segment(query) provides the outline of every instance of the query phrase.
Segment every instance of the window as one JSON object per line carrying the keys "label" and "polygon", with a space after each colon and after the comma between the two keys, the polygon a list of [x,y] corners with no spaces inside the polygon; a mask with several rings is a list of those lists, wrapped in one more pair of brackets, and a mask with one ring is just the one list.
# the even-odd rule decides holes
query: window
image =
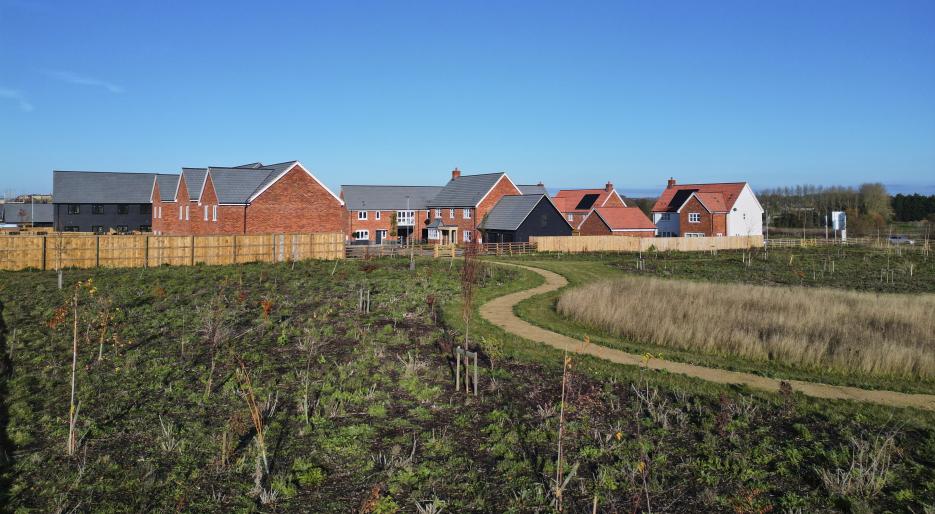
{"label": "window", "polygon": [[117,209],[117,214],[124,215],[128,214],[129,212],[129,206],[125,204],[118,204]]}
{"label": "window", "polygon": [[185,207],[185,220],[187,221],[190,219],[189,214],[190,214],[189,207],[187,204]]}
{"label": "window", "polygon": [[429,240],[436,240],[440,239],[439,235],[439,231],[436,229],[428,229],[428,234],[427,236]]}
{"label": "window", "polygon": [[367,230],[359,230],[354,232],[353,231],[352,237],[356,240],[369,240],[369,231]]}
{"label": "window", "polygon": [[163,207],[159,206],[157,208],[157,217],[158,219],[162,219],[162,208]]}
{"label": "window", "polygon": [[701,214],[699,213],[689,213],[688,218],[689,223],[700,223],[701,221]]}
{"label": "window", "polygon": [[92,214],[99,215],[105,214],[104,213],[104,206],[100,204],[96,204],[92,205]]}
{"label": "window", "polygon": [[79,232],[79,227],[77,226],[65,226],[63,230],[65,232]]}
{"label": "window", "polygon": [[75,215],[80,214],[80,205],[76,204],[69,204],[67,207],[67,213],[70,215]]}
{"label": "window", "polygon": [[139,227],[139,231],[142,232],[151,232],[151,226],[149,225],[140,225]]}
{"label": "window", "polygon": [[570,221],[574,221],[574,214],[569,213],[567,216],[567,220]]}
{"label": "window", "polygon": [[436,208],[435,211],[435,218],[441,218],[442,216],[442,211],[440,208]]}
{"label": "window", "polygon": [[462,212],[463,219],[471,219],[471,209],[463,209]]}
{"label": "window", "polygon": [[119,225],[115,227],[114,227],[117,232],[122,233],[127,233],[128,231],[128,226],[126,225]]}
{"label": "window", "polygon": [[179,205],[179,215],[178,219],[181,220],[183,219],[183,206]]}
{"label": "window", "polygon": [[209,207],[206,205],[205,204],[203,211],[203,217],[204,221],[208,221],[209,217]]}
{"label": "window", "polygon": [[377,220],[381,220],[381,211],[375,211],[375,219]]}
{"label": "window", "polygon": [[703,233],[694,233],[688,232],[684,234],[684,237],[703,237],[706,235]]}
{"label": "window", "polygon": [[742,219],[746,220],[747,218],[747,214],[745,211],[742,215]]}
{"label": "window", "polygon": [[414,226],[414,211],[397,211],[396,213],[398,226]]}
{"label": "window", "polygon": [[104,227],[101,225],[92,225],[91,230],[91,232],[99,234],[103,234],[104,232]]}
{"label": "window", "polygon": [[664,213],[662,213],[660,217],[660,221],[670,221],[671,217],[670,213],[666,212]]}
{"label": "window", "polygon": [[367,220],[368,218],[368,212],[366,211],[358,211],[357,215],[357,219],[360,220]]}
{"label": "window", "polygon": [[218,218],[218,205],[213,205],[212,210],[212,221],[217,222]]}
{"label": "window", "polygon": [[386,240],[388,232],[387,230],[378,230],[377,233],[377,238],[382,242]]}
{"label": "window", "polygon": [[455,216],[455,209],[451,208],[449,208],[449,218],[453,220]]}
{"label": "window", "polygon": [[463,241],[466,242],[471,242],[472,240],[472,231],[468,230],[467,230],[463,232]]}
{"label": "window", "polygon": [[150,215],[152,211],[152,205],[150,204],[140,204],[139,207],[139,213],[142,215]]}

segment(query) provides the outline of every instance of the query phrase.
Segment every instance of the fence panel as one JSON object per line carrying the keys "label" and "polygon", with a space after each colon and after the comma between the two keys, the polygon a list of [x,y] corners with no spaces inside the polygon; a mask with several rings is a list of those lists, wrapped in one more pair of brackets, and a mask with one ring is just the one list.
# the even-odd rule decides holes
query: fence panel
{"label": "fence panel", "polygon": [[530,243],[535,243],[538,252],[555,252],[576,253],[605,251],[614,252],[631,252],[656,250],[661,251],[703,251],[741,249],[745,249],[763,246],[763,236],[733,236],[688,238],[684,237],[666,237],[642,238],[623,236],[544,236],[530,238]]}
{"label": "fence panel", "polygon": [[107,267],[136,267],[168,265],[192,265],[202,263],[212,265],[255,262],[280,262],[310,259],[344,259],[344,233],[304,234],[224,235],[200,236],[132,235],[60,235],[34,236],[30,235],[0,236],[0,270],[43,269]]}

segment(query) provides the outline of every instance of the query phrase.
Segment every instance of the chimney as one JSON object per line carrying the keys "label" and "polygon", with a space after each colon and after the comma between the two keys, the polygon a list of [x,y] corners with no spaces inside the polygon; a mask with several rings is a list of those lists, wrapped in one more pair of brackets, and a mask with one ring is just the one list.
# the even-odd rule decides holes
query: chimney
{"label": "chimney", "polygon": [[676,183],[676,181],[675,179],[670,177],[670,178],[667,183],[667,188],[671,188],[675,187]]}
{"label": "chimney", "polygon": [[605,186],[605,191],[608,192],[612,191],[613,189],[613,184],[609,181],[608,181]]}
{"label": "chimney", "polygon": [[456,167],[453,171],[452,169],[451,176],[452,180],[459,178],[461,174],[460,170]]}
{"label": "chimney", "polygon": [[537,186],[542,187],[544,187],[544,185],[542,181],[539,181],[537,184]]}

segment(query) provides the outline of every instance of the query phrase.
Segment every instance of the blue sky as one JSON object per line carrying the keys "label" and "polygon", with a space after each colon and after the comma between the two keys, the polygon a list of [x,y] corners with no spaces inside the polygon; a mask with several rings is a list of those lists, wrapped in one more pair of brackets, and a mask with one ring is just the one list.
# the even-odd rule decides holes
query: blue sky
{"label": "blue sky", "polygon": [[445,183],[453,166],[469,172],[507,171],[518,183],[543,181],[549,186],[595,186],[611,179],[621,190],[650,193],[661,189],[670,175],[684,182],[748,180],[756,188],[800,183],[841,184],[881,181],[898,190],[935,190],[935,1],[882,1],[536,2],[429,1],[383,2],[181,2],[0,0],[0,191],[50,191],[52,169],[176,172],[179,167],[301,160],[333,189],[344,183]]}

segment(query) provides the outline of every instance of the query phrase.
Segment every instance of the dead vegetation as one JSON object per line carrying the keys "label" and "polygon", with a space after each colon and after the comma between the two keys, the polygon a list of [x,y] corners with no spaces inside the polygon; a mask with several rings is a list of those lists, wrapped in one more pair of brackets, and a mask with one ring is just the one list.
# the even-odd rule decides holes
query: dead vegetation
{"label": "dead vegetation", "polygon": [[565,292],[557,303],[558,312],[579,322],[606,330],[616,335],[663,346],[762,361],[770,360],[811,369],[833,369],[843,372],[859,372],[876,375],[935,378],[935,295],[880,294],[835,290],[689,282],[637,277],[626,277],[614,281],[594,283]]}

